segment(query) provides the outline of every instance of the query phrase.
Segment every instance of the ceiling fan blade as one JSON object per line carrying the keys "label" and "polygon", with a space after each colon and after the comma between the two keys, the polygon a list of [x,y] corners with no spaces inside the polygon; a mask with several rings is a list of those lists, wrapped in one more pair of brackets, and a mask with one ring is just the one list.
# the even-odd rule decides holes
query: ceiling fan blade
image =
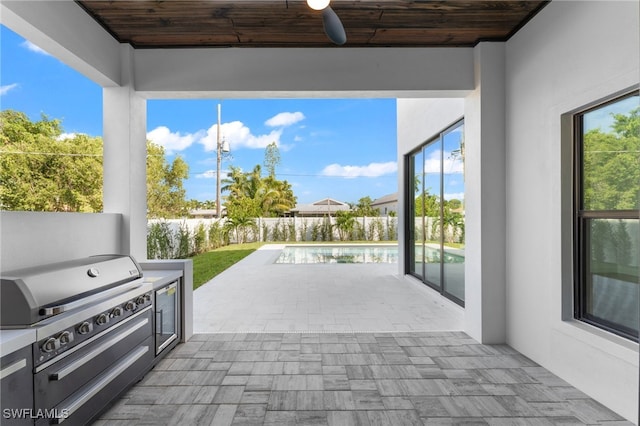
{"label": "ceiling fan blade", "polygon": [[336,13],[330,7],[326,7],[326,8],[322,10],[323,18],[323,24],[325,32],[329,39],[334,43],[338,45],[343,45],[346,41],[346,34],[342,23]]}

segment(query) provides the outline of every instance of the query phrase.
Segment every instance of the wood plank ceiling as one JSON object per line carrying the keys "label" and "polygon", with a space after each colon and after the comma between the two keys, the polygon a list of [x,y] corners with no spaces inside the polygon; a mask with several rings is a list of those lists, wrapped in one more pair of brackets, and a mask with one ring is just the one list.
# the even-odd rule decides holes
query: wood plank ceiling
{"label": "wood plank ceiling", "polygon": [[[82,7],[120,42],[129,43],[136,48],[207,47],[324,47],[333,46],[324,33],[321,12],[310,9],[304,0],[243,0],[237,1],[209,0],[76,0]],[[480,0],[334,0],[330,5],[340,18],[346,30],[348,47],[470,47],[481,41],[505,41],[549,2],[548,1]]]}

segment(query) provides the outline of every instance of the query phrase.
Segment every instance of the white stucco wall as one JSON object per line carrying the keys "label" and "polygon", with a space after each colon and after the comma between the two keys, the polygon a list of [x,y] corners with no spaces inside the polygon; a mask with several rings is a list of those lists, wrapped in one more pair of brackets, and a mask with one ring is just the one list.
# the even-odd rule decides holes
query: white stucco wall
{"label": "white stucco wall", "polygon": [[225,98],[264,97],[271,98],[286,97],[426,97],[438,92],[440,96],[456,96],[473,88],[473,48],[356,48],[342,49],[308,48],[233,48],[229,49],[141,49],[135,51],[135,75],[136,89],[140,94],[149,98],[184,97],[221,97]]}
{"label": "white stucco wall", "polygon": [[120,237],[122,226],[122,214],[63,213],[45,212],[19,212],[1,211],[0,216],[0,272],[101,254],[123,254]]}
{"label": "white stucco wall", "polygon": [[571,320],[571,257],[571,141],[561,139],[561,115],[570,112],[638,84],[640,59],[638,2],[590,1],[580,2],[554,1],[506,43],[506,245],[507,341],[513,347],[632,421],[638,421],[638,345],[588,326]]}

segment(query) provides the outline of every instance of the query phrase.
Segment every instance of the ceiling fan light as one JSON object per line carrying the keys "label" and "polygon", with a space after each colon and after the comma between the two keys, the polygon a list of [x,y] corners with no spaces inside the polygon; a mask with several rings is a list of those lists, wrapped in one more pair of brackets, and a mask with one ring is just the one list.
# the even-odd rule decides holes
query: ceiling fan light
{"label": "ceiling fan light", "polygon": [[307,3],[310,8],[316,10],[322,10],[329,6],[330,0],[307,0]]}
{"label": "ceiling fan light", "polygon": [[342,23],[336,13],[329,7],[323,10],[323,24],[325,32],[328,37],[331,41],[337,45],[343,45],[346,41],[346,34]]}

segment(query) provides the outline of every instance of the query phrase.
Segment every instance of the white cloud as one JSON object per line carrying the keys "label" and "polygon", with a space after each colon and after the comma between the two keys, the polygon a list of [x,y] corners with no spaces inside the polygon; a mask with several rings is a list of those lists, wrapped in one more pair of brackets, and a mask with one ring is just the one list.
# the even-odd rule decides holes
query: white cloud
{"label": "white cloud", "polygon": [[[280,147],[280,138],[282,133],[282,129],[274,130],[268,134],[262,135],[253,135],[248,127],[239,121],[234,121],[229,123],[223,123],[221,126],[221,135],[229,144],[231,151],[242,147],[254,149],[264,148],[270,143],[274,142]],[[217,125],[214,125],[206,131],[206,135],[197,141],[205,146],[205,151],[215,151],[217,142]]]}
{"label": "white cloud", "polygon": [[286,127],[296,123],[305,119],[304,113],[299,112],[282,112],[267,120],[265,124],[270,127]]}
{"label": "white cloud", "polygon": [[168,154],[177,151],[181,151],[189,147],[204,135],[204,131],[199,131],[195,133],[188,133],[183,135],[179,132],[171,132],[170,129],[165,126],[160,126],[147,133],[147,139],[163,147]]}
{"label": "white cloud", "polygon": [[204,172],[196,175],[195,177],[201,179],[212,179],[216,177],[216,175],[215,170],[208,170]]}
{"label": "white cloud", "polygon": [[464,192],[459,192],[461,193],[445,193],[444,195],[444,199],[447,200],[457,199],[458,200],[464,200],[465,196]]}
{"label": "white cloud", "polygon": [[5,95],[10,91],[18,87],[19,86],[16,82],[12,84],[0,86],[0,96],[4,96]]}
{"label": "white cloud", "polygon": [[38,46],[27,40],[22,43],[21,42],[21,46],[27,49],[32,52],[44,55],[50,56],[50,54],[43,49]]}
{"label": "white cloud", "polygon": [[[147,139],[164,147],[167,154],[185,150],[195,143],[201,143],[204,147],[205,151],[210,152],[215,151],[217,142],[217,125],[213,124],[208,130],[200,130],[194,133],[190,133],[172,132],[167,126],[160,126],[147,133]],[[261,149],[265,148],[270,143],[275,142],[284,152],[292,147],[281,144],[280,139],[282,133],[282,129],[276,129],[267,134],[259,135],[252,134],[249,128],[239,121],[233,121],[233,122],[221,124],[221,135],[228,143],[232,151],[240,148]]]}
{"label": "white cloud", "polygon": [[300,136],[296,135],[294,138],[294,141],[296,142],[300,142],[304,139]]}
{"label": "white cloud", "polygon": [[[204,172],[196,175],[195,177],[199,179],[216,179],[216,170],[214,169],[210,169],[212,170],[207,170]],[[221,171],[221,179],[226,179],[228,176],[228,171]]]}
{"label": "white cloud", "polygon": [[[464,171],[462,160],[459,156],[452,156],[450,152],[444,151],[444,157],[443,172],[446,174],[456,174],[463,173]],[[425,173],[440,173],[440,159],[441,151],[437,150],[432,152],[424,161]]]}
{"label": "white cloud", "polygon": [[321,174],[325,176],[331,176],[352,178],[361,177],[378,177],[384,175],[395,173],[397,170],[397,162],[386,162],[384,163],[371,163],[365,166],[352,166],[348,165],[344,166],[336,163],[327,166],[322,170]]}
{"label": "white cloud", "polygon": [[62,133],[56,138],[59,142],[60,141],[68,139],[73,139],[78,135],[75,133]]}

